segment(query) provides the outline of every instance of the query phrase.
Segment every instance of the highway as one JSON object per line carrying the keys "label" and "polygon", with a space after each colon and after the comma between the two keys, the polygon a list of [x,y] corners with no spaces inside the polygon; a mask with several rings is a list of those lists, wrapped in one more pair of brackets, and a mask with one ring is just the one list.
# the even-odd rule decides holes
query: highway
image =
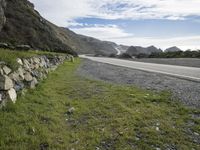
{"label": "highway", "polygon": [[81,58],[86,58],[93,61],[109,64],[117,66],[125,67],[135,69],[151,72],[164,74],[167,75],[174,76],[176,77],[200,82],[200,68],[192,67],[179,66],[171,65],[160,64],[150,63],[139,62],[127,60],[117,59],[113,58],[99,57],[95,57],[83,55],[80,55]]}

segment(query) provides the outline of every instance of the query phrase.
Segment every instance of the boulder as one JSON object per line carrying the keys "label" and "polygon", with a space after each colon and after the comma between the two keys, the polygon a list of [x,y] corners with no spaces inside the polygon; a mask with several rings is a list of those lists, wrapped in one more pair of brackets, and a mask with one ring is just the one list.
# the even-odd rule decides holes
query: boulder
{"label": "boulder", "polygon": [[24,76],[25,81],[29,82],[33,80],[33,79],[32,75],[28,72],[26,72]]}
{"label": "boulder", "polygon": [[8,90],[8,97],[14,104],[16,102],[17,98],[17,94],[14,88],[10,88],[12,89]]}
{"label": "boulder", "polygon": [[13,81],[7,76],[5,74],[4,76],[0,76],[0,90],[8,90],[14,87]]}
{"label": "boulder", "polygon": [[11,74],[11,70],[12,71],[9,67],[5,66],[2,68],[5,74],[8,75],[10,72]]}

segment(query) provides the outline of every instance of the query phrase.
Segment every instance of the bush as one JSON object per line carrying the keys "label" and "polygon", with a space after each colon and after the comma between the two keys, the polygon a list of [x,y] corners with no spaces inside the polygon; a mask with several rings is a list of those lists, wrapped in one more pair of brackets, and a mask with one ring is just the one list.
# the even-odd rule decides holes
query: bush
{"label": "bush", "polygon": [[126,53],[122,53],[124,54],[119,55],[119,58],[130,59],[132,59],[132,56]]}

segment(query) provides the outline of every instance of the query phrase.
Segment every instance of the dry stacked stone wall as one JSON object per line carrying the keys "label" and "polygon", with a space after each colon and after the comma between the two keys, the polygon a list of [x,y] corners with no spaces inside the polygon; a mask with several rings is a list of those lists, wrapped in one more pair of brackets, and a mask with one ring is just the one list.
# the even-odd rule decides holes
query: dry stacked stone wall
{"label": "dry stacked stone wall", "polygon": [[24,89],[30,88],[33,89],[39,82],[40,81],[46,78],[48,73],[55,70],[59,65],[63,63],[66,59],[71,60],[73,59],[72,56],[66,55],[61,55],[59,56],[38,56],[30,58],[23,58],[25,59],[17,58],[17,60],[16,60],[19,65],[18,69],[12,70],[8,65],[3,62],[0,62],[0,107],[5,106],[6,102],[10,100],[14,103],[16,102],[18,93],[23,93]]}

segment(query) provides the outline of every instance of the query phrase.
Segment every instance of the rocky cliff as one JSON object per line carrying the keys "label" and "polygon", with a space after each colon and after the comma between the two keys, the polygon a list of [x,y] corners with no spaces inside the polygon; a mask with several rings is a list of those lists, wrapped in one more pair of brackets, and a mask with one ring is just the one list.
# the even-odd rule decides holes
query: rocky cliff
{"label": "rocky cliff", "polygon": [[[38,12],[34,10],[34,5],[28,1],[26,0],[1,0],[0,6],[1,10],[1,15],[3,19],[1,19],[1,28],[2,28],[0,32],[0,42],[9,43],[13,45],[25,45],[23,44],[29,45],[33,48],[35,49],[39,49],[53,51],[60,51],[69,53],[74,55],[76,54],[71,47],[57,38],[55,32],[49,24],[48,21],[41,17]],[[4,7],[5,5],[5,1],[6,3],[6,7]],[[5,23],[5,18],[6,18],[6,22]]]}
{"label": "rocky cliff", "polygon": [[[114,47],[115,43],[102,41],[94,38],[81,35],[79,35],[66,28],[59,27],[53,24],[45,19],[34,9],[34,5],[27,0],[0,0],[0,43],[8,43],[15,46],[18,45],[30,45],[33,49],[37,49],[53,51],[58,51],[67,52],[75,55],[75,51],[81,54],[97,54],[101,53],[106,54],[117,53]],[[6,8],[5,3],[7,3]]]}

